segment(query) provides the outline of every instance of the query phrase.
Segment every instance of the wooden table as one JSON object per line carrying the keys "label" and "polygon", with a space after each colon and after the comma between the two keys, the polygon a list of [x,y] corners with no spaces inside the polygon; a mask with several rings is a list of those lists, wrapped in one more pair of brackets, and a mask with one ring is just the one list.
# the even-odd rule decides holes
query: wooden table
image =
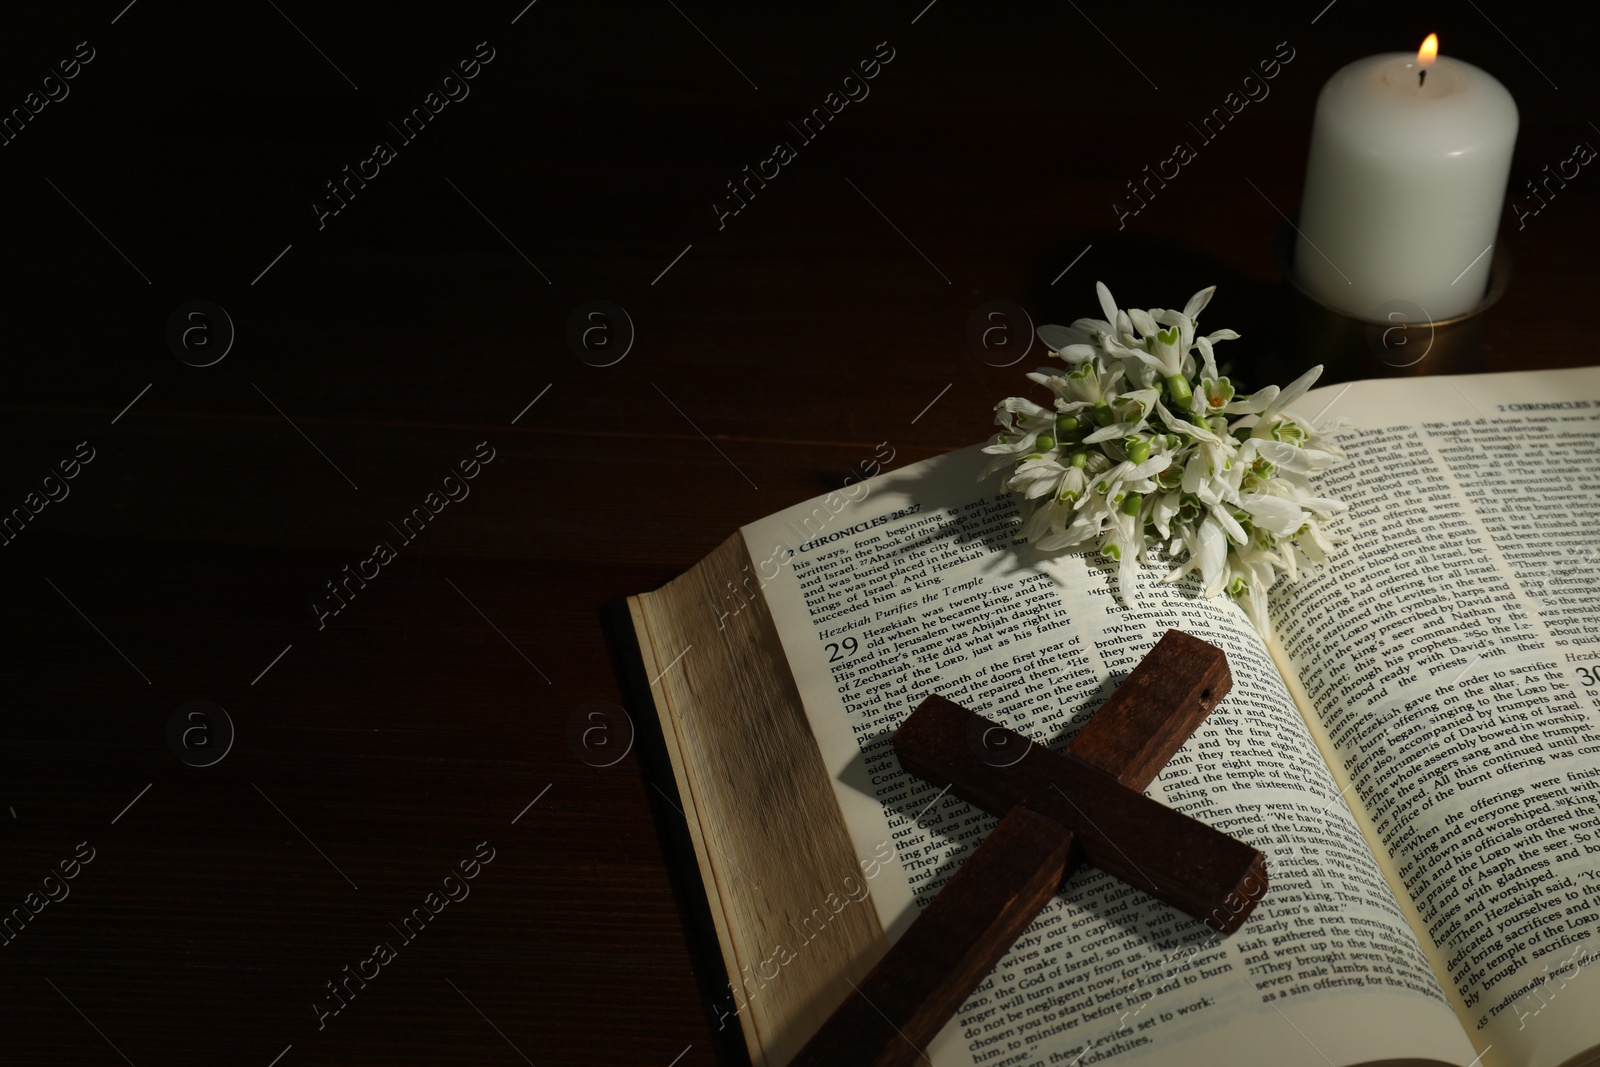
{"label": "wooden table", "polygon": [[[1180,305],[1197,287],[1222,284],[1205,321],[1241,331],[1240,356],[1270,359],[1280,287],[1270,239],[1298,200],[1315,91],[1341,62],[1441,33],[1445,49],[1493,70],[1524,109],[1514,179],[1535,178],[1589,140],[1594,67],[1542,58],[1564,24],[1535,5],[1443,16],[1348,0],[1324,10],[1043,4],[997,13],[952,1],[879,10],[640,4],[621,11],[552,3],[476,11],[247,5],[227,13],[117,0],[93,10],[35,12],[8,26],[6,108],[87,43],[94,56],[3,147],[5,345],[0,507],[19,507],[85,441],[95,457],[3,547],[0,917],[86,841],[95,857],[0,950],[1,1061],[94,1064],[728,1063],[675,899],[646,782],[627,740],[597,607],[676,575],[741,524],[833,487],[886,442],[896,467],[984,437],[996,399],[1028,388],[1019,367],[990,367],[966,345],[968,320],[986,300],[1013,300],[1041,323],[1093,313],[1096,278],[1126,303]],[[1599,179],[1583,171],[1521,229],[1506,215],[1517,277],[1489,322],[1487,362],[1496,369],[1590,363]],[[1283,41],[1295,52],[1269,87],[1120,231],[1110,204]],[[237,334],[224,359],[203,368],[180,361],[166,336],[173,311],[197,298],[225,308]],[[566,340],[573,310],[594,299],[624,307],[637,333],[624,359],[603,368],[581,361]],[[183,764],[167,733],[176,709],[198,699],[224,708],[237,736],[211,767]],[[495,856],[408,944],[392,930],[482,841]],[[494,456],[412,542],[392,530],[482,443]],[[809,144],[790,130],[864,59],[894,56]],[[781,139],[796,153],[720,230],[713,202]],[[409,143],[392,130],[460,62],[493,51]],[[379,940],[399,948],[337,1016],[326,985],[362,968]],[[333,215],[324,184],[364,164],[381,138],[395,150]],[[324,584],[368,573],[336,615]]]}

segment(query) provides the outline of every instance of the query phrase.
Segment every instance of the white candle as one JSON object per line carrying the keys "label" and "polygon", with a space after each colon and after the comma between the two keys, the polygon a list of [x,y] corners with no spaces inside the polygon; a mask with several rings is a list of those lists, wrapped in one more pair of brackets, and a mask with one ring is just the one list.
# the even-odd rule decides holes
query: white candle
{"label": "white candle", "polygon": [[1518,125],[1518,110],[1508,91],[1496,79],[1471,63],[1427,53],[1393,53],[1368,57],[1343,67],[1323,86],[1316,112],[1293,268],[1299,283],[1326,303],[1360,317],[1393,322],[1443,321],[1471,310],[1484,296]]}

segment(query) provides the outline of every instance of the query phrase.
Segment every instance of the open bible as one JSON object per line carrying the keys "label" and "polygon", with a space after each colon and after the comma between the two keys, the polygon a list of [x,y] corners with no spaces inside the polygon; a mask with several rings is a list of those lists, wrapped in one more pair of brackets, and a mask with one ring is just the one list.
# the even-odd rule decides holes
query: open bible
{"label": "open bible", "polygon": [[1600,465],[1600,368],[1374,381],[1313,390],[1296,405],[1300,415],[1349,414],[1362,428],[1339,439],[1351,460],[1320,477],[1319,491],[1348,502],[1343,550],[1322,571],[1270,594],[1274,637],[1264,640],[1228,598],[1200,599],[1194,577],[1166,585],[1153,567],[1119,591],[1109,566],[1094,557],[1037,553],[1018,537],[1018,511],[975,447],[878,475],[746,526],[680,579],[627,601],[641,714],[659,723],[655,768],[687,840],[726,978],[710,1010],[719,1027],[738,1027],[754,1064],[785,1064],[949,878],[996,820],[900,769],[888,738],[924,695],[935,692],[1059,750],[1168,627],[1182,629],[1226,650],[1234,688],[1148,789],[1150,796],[1253,844],[1269,857],[1270,891],[1245,926],[1229,938],[1095,870],[1076,873],[927,1050],[936,1067],[1080,1064],[1497,1064],[1554,1067],[1600,1060]]}

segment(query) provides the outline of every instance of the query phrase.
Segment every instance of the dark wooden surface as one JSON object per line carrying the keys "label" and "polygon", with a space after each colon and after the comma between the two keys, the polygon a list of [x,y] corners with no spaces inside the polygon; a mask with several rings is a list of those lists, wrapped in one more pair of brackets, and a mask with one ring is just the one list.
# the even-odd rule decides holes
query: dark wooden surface
{"label": "dark wooden surface", "polygon": [[[1595,131],[1595,68],[1557,55],[1584,30],[1561,5],[1337,4],[980,6],[949,0],[880,6],[586,5],[549,1],[456,7],[95,1],[8,11],[0,41],[0,108],[20,107],[41,77],[88,40],[95,58],[0,151],[3,204],[0,508],[16,508],[84,440],[96,456],[1,552],[0,909],[17,907],[84,840],[96,857],[0,951],[0,1061],[11,1063],[640,1063],[731,1063],[699,985],[636,753],[628,752],[614,674],[596,619],[599,604],[674,576],[741,524],[834,486],[888,441],[898,466],[984,437],[995,399],[1028,388],[1017,367],[990,367],[966,346],[967,321],[985,300],[1011,299],[1045,322],[1092,312],[1097,277],[1125,303],[1177,305],[1205,283],[1222,284],[1205,321],[1239,330],[1238,357],[1270,363],[1281,296],[1270,240],[1298,199],[1315,91],[1342,62],[1440,33],[1444,48],[1496,73],[1523,108],[1514,179],[1537,178]],[[1506,214],[1517,276],[1487,325],[1493,368],[1591,363],[1598,179],[1585,169],[1520,230]],[[1286,39],[1296,58],[1141,214],[1117,231],[1110,201]],[[722,230],[711,203],[884,40],[896,58]],[[495,58],[322,230],[311,204],[483,40]],[[320,631],[312,605],[346,565],[357,566],[483,440],[496,458]],[[314,1009],[346,966],[354,967],[483,840],[496,857],[321,1030]],[[565,339],[573,309],[597,298],[625,307],[638,332],[628,356],[608,368],[586,365]],[[194,298],[224,306],[238,330],[226,359],[200,369],[168,349],[167,319]],[[215,766],[187,767],[167,742],[168,718],[191,699],[226,708],[238,736]]]}

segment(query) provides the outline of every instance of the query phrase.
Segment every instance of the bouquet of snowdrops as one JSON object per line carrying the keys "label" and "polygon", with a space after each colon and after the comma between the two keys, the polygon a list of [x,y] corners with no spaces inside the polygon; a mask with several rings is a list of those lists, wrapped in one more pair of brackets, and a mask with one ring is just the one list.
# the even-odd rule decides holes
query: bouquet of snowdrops
{"label": "bouquet of snowdrops", "polygon": [[1198,570],[1207,598],[1225,592],[1239,602],[1260,632],[1270,633],[1265,596],[1282,573],[1295,580],[1312,565],[1324,563],[1341,538],[1330,537],[1325,526],[1345,505],[1312,492],[1312,476],[1346,457],[1330,438],[1354,425],[1347,419],[1308,421],[1286,411],[1321,375],[1319,365],[1282,390],[1273,385],[1245,396],[1218,370],[1213,346],[1240,335],[1225,329],[1198,336],[1196,322],[1216,287],[1196,293],[1182,309],[1118,310],[1106,286],[1096,284],[1104,319],[1081,318],[1068,327],[1044,325],[1038,335],[1065,366],[1040,368],[1027,377],[1052,391],[1052,407],[1014,396],[996,405],[997,433],[983,451],[995,457],[982,477],[1007,469],[1006,486],[1024,499],[1023,536],[1043,551],[1096,549],[1118,565],[1119,587],[1127,591],[1136,559],[1148,566],[1160,552],[1178,565],[1165,578],[1171,582]]}

